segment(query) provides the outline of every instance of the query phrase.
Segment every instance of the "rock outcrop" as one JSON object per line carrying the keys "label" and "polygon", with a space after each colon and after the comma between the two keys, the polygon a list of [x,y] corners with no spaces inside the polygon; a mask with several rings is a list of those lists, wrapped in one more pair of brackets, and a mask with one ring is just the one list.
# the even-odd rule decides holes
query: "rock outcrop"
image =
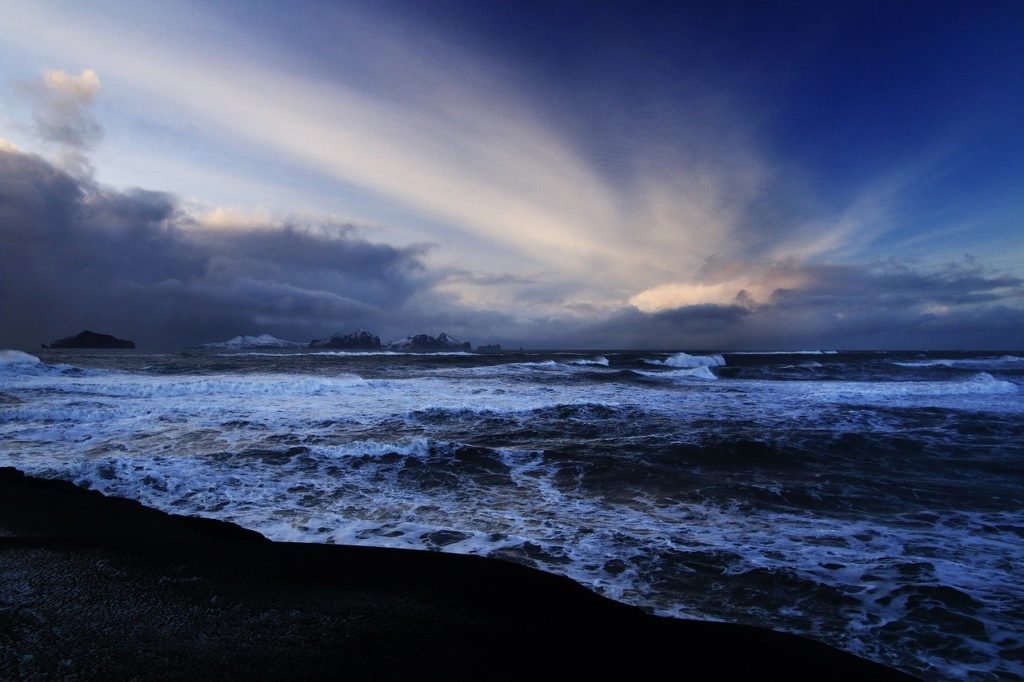
{"label": "rock outcrop", "polygon": [[338,333],[333,335],[327,339],[314,339],[309,344],[309,348],[322,348],[356,350],[379,350],[382,346],[381,342],[379,337],[365,330],[358,330],[350,334],[344,334]]}
{"label": "rock outcrop", "polygon": [[462,342],[442,332],[436,338],[425,334],[420,334],[389,343],[388,348],[392,350],[413,351],[471,351],[471,344],[467,342]]}
{"label": "rock outcrop", "polygon": [[59,339],[50,344],[49,348],[58,349],[135,349],[135,342],[117,338],[111,335],[94,332],[87,330],[75,336]]}

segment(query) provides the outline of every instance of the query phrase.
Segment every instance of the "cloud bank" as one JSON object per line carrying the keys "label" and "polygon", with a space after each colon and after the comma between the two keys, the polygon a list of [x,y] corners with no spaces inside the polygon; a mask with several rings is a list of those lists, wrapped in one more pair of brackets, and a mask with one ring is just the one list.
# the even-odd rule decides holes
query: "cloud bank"
{"label": "cloud bank", "polygon": [[[176,197],[162,192],[111,189],[77,177],[38,156],[3,147],[0,151],[0,272],[0,346],[29,348],[88,327],[136,340],[143,346],[177,346],[264,332],[302,340],[363,326],[389,337],[444,330],[482,342],[500,341],[509,345],[606,348],[933,348],[952,347],[1011,348],[1024,339],[1024,279],[992,273],[970,259],[929,270],[893,261],[853,265],[798,262],[726,262],[710,259],[702,271],[704,289],[720,299],[644,309],[633,304],[608,311],[577,306],[556,315],[529,313],[530,307],[473,306],[451,292],[450,282],[471,279],[477,286],[516,290],[538,298],[562,296],[562,284],[498,274],[489,276],[425,266],[423,246],[398,247],[366,240],[353,225],[321,223],[208,224],[184,210]],[[755,293],[734,287],[751,282],[764,285]]]}
{"label": "cloud bank", "polygon": [[420,247],[397,248],[365,241],[350,225],[278,225],[272,228],[206,228],[183,211],[171,195],[143,190],[120,191],[91,185],[37,156],[0,149],[0,316],[4,321],[1,344],[29,347],[84,328],[106,329],[144,344],[169,346],[230,337],[242,331],[264,330],[300,339],[347,327],[382,325],[392,310],[401,309],[423,280]]}

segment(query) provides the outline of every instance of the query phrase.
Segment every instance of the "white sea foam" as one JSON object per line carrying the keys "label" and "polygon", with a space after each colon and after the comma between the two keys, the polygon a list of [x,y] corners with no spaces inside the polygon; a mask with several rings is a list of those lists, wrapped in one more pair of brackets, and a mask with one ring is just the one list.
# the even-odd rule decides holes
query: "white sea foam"
{"label": "white sea foam", "polygon": [[631,370],[636,374],[649,377],[679,379],[689,379],[716,380],[719,378],[706,366],[698,366],[689,368],[681,369],[657,371]]}
{"label": "white sea foam", "polygon": [[[421,438],[395,442],[365,440],[331,446],[313,446],[292,456],[270,461],[243,455],[220,457],[134,455],[127,453],[46,464],[28,460],[17,463],[30,471],[68,478],[110,494],[128,496],[175,513],[195,513],[240,523],[277,540],[435,549],[439,530],[454,538],[439,546],[446,551],[517,558],[566,575],[610,597],[639,604],[665,615],[723,619],[731,607],[693,592],[683,599],[658,584],[678,582],[680,570],[699,580],[708,563],[722,563],[716,584],[741,585],[744,574],[774,572],[787,577],[779,586],[799,579],[843,593],[843,602],[828,606],[832,617],[851,621],[844,646],[877,658],[876,627],[906,618],[914,590],[940,584],[989,606],[981,615],[990,619],[997,608],[1011,613],[1024,595],[1011,570],[1022,558],[1013,514],[964,513],[923,523],[901,518],[864,520],[736,508],[727,504],[663,502],[639,496],[628,503],[608,504],[598,498],[581,496],[558,482],[562,469],[537,450],[498,449],[485,456],[492,467],[498,462],[512,485],[481,486],[454,456],[458,444]],[[802,623],[807,618],[802,609],[777,609],[769,599],[762,604],[745,602],[744,617],[755,622]],[[423,460],[433,457],[452,459],[449,465],[411,467],[391,454]],[[1010,642],[1020,633],[988,621],[985,629]],[[998,654],[966,666],[972,672],[997,669]],[[923,651],[920,656],[937,665],[953,665],[942,653]],[[921,573],[912,584],[900,573],[909,567]],[[604,569],[610,557],[620,558],[617,574]],[[420,486],[415,472],[437,472]],[[786,493],[777,484],[770,487],[778,496]]]}
{"label": "white sea foam", "polygon": [[578,365],[588,365],[609,366],[609,361],[607,357],[603,356],[596,356],[590,359],[579,359],[571,361],[569,364]]}
{"label": "white sea foam", "polygon": [[[807,589],[788,601],[746,600],[739,606],[744,618],[793,629],[845,619],[846,630],[815,635],[877,658],[878,624],[906,619],[913,590],[933,585],[950,586],[985,605],[974,613],[993,642],[1021,637],[1006,617],[1024,597],[1012,568],[1024,561],[1019,540],[1020,513],[935,515],[917,523],[897,517],[822,514],[789,505],[784,469],[717,470],[713,487],[726,490],[738,480],[779,502],[762,509],[686,484],[687,494],[666,498],[662,488],[629,477],[609,496],[587,493],[589,466],[587,442],[569,442],[572,427],[594,435],[596,459],[613,452],[617,467],[661,437],[689,445],[694,434],[728,435],[731,428],[781,437],[793,430],[834,435],[865,434],[881,439],[900,430],[890,408],[935,406],[961,411],[1024,413],[1024,392],[1012,382],[982,371],[947,381],[786,381],[714,379],[713,365],[675,367],[664,362],[635,372],[667,381],[619,381],[615,370],[563,360],[467,367],[464,361],[386,372],[386,380],[295,371],[182,375],[106,370],[104,375],[69,374],[26,359],[25,366],[43,370],[4,374],[0,389],[17,400],[0,403],[0,461],[35,473],[63,477],[177,513],[194,513],[234,521],[277,539],[425,548],[514,558],[568,575],[595,590],[664,614],[720,619],[735,617],[728,589],[709,599],[698,581],[715,565],[715,584],[737,589],[749,572],[756,590],[786,589],[795,580],[808,580],[845,595],[841,602],[825,604],[827,615],[786,611],[785,604],[812,605]],[[822,478],[806,477],[805,501],[846,500],[852,494]],[[1022,667],[997,653],[967,665],[971,674],[995,670],[1008,677]],[[926,664],[945,671],[958,664],[931,650]],[[926,566],[911,580],[899,573],[907,563]],[[764,589],[766,570],[785,577]],[[614,572],[605,569],[610,557],[618,561]]]}
{"label": "white sea foam", "polygon": [[469,368],[464,368],[467,373],[492,375],[504,371],[525,371],[562,369],[567,371],[574,369],[568,364],[549,359],[540,361],[528,362],[506,363],[495,365],[487,365]]}
{"label": "white sea foam", "polygon": [[917,368],[938,367],[972,369],[1005,369],[1024,368],[1024,357],[1012,355],[1005,355],[1000,357],[978,358],[944,359],[933,359],[914,361],[891,361],[895,365],[910,368]]}
{"label": "white sea foam", "polygon": [[4,349],[6,350],[0,350],[0,372],[6,369],[11,370],[16,370],[42,366],[41,360],[37,357],[21,351]]}
{"label": "white sea foam", "polygon": [[682,352],[673,355],[663,360],[655,359],[645,359],[644,362],[653,365],[664,366],[685,369],[704,367],[715,367],[724,366],[726,363],[722,355],[694,356]]}
{"label": "white sea foam", "polygon": [[[855,404],[923,407],[946,407],[956,409],[981,409],[997,411],[1020,412],[1024,407],[1018,398],[1024,392],[1012,382],[997,378],[985,372],[981,372],[964,379],[937,381],[805,381],[766,382],[765,399],[778,401],[792,410],[799,411],[799,404],[829,403],[834,402]],[[994,396],[1014,397],[1011,401],[1004,402],[992,400]]]}
{"label": "white sea foam", "polygon": [[306,376],[297,378],[289,375],[264,375],[213,377],[204,376],[186,377],[123,377],[112,381],[108,379],[70,381],[61,385],[64,391],[111,397],[138,398],[185,398],[209,396],[225,396],[233,398],[310,396],[323,395],[344,391],[366,383],[359,375],[345,374],[327,378]]}
{"label": "white sea foam", "polygon": [[998,393],[1008,393],[1017,391],[1018,387],[1011,382],[997,378],[987,372],[979,372],[973,376],[965,383],[969,383],[972,387],[979,388]]}

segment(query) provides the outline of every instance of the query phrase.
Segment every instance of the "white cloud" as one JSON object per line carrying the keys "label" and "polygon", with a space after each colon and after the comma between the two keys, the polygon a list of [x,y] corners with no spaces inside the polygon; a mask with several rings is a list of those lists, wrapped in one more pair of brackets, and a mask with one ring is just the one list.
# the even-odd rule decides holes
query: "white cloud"
{"label": "white cloud", "polygon": [[44,72],[43,77],[43,82],[48,91],[52,93],[57,101],[72,105],[87,104],[91,102],[99,90],[101,84],[97,73],[91,69],[85,69],[78,76],[71,75],[60,69],[51,69]]}
{"label": "white cloud", "polygon": [[91,114],[90,107],[100,88],[100,78],[93,69],[84,69],[79,75],[71,75],[60,69],[45,70],[38,82],[24,85],[24,89],[32,96],[35,131],[40,139],[57,146],[56,162],[65,170],[79,177],[91,176],[92,168],[86,152],[101,138],[102,130]]}
{"label": "white cloud", "polygon": [[[380,207],[397,206],[424,218],[420,226],[405,226],[407,242],[442,242],[428,257],[430,264],[526,274],[550,284],[547,298],[519,284],[489,286],[444,280],[441,292],[470,306],[556,311],[609,308],[628,303],[648,312],[701,303],[732,303],[741,289],[756,301],[766,300],[775,288],[800,285],[771,276],[765,263],[832,257],[875,236],[884,228],[888,203],[899,182],[881,186],[835,217],[788,225],[776,236],[763,229],[764,244],[748,248],[741,227],[778,172],[749,139],[706,128],[709,123],[673,123],[675,132],[706,140],[713,153],[694,154],[665,135],[640,136],[614,179],[598,169],[543,110],[536,94],[517,91],[499,66],[481,57],[413,38],[369,17],[354,17],[351,25],[339,26],[338,44],[346,46],[340,62],[319,70],[282,57],[272,43],[258,45],[199,5],[153,25],[113,13],[88,13],[69,5],[61,9],[14,1],[0,7],[0,20],[21,29],[0,39],[21,42],[24,49],[42,49],[58,63],[87,63],[103,74],[106,85],[139,102],[138,114],[181,124],[182,133],[215,147],[227,139],[333,180],[339,190],[354,187],[375,197]],[[220,228],[274,223],[270,209],[237,207],[231,201],[200,216],[197,225]],[[49,88],[78,102],[90,103],[101,84],[95,70],[74,76],[55,70],[44,76]],[[711,257],[742,264],[741,272],[711,278],[702,266]],[[724,112],[718,124],[727,129],[734,121]],[[441,240],[433,229],[437,224],[448,231]],[[637,121],[637,127],[658,126],[658,121]],[[360,223],[376,220],[363,208]],[[192,27],[177,17],[199,17]],[[634,131],[622,129],[627,148]]]}

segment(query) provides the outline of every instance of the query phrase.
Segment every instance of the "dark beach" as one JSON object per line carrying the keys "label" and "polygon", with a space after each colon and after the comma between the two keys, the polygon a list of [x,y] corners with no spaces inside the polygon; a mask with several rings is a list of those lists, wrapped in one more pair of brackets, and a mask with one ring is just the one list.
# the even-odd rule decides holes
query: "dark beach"
{"label": "dark beach", "polygon": [[901,673],[804,638],[747,626],[656,617],[596,595],[570,580],[499,560],[429,552],[346,546],[270,542],[258,534],[227,523],[168,514],[62,482],[27,477],[14,468],[2,468],[0,472],[0,674],[2,679],[384,678],[425,676],[492,678],[596,674],[646,675],[663,669],[701,678],[735,673],[746,678],[776,675],[818,679],[847,674],[865,679],[909,679]]}

